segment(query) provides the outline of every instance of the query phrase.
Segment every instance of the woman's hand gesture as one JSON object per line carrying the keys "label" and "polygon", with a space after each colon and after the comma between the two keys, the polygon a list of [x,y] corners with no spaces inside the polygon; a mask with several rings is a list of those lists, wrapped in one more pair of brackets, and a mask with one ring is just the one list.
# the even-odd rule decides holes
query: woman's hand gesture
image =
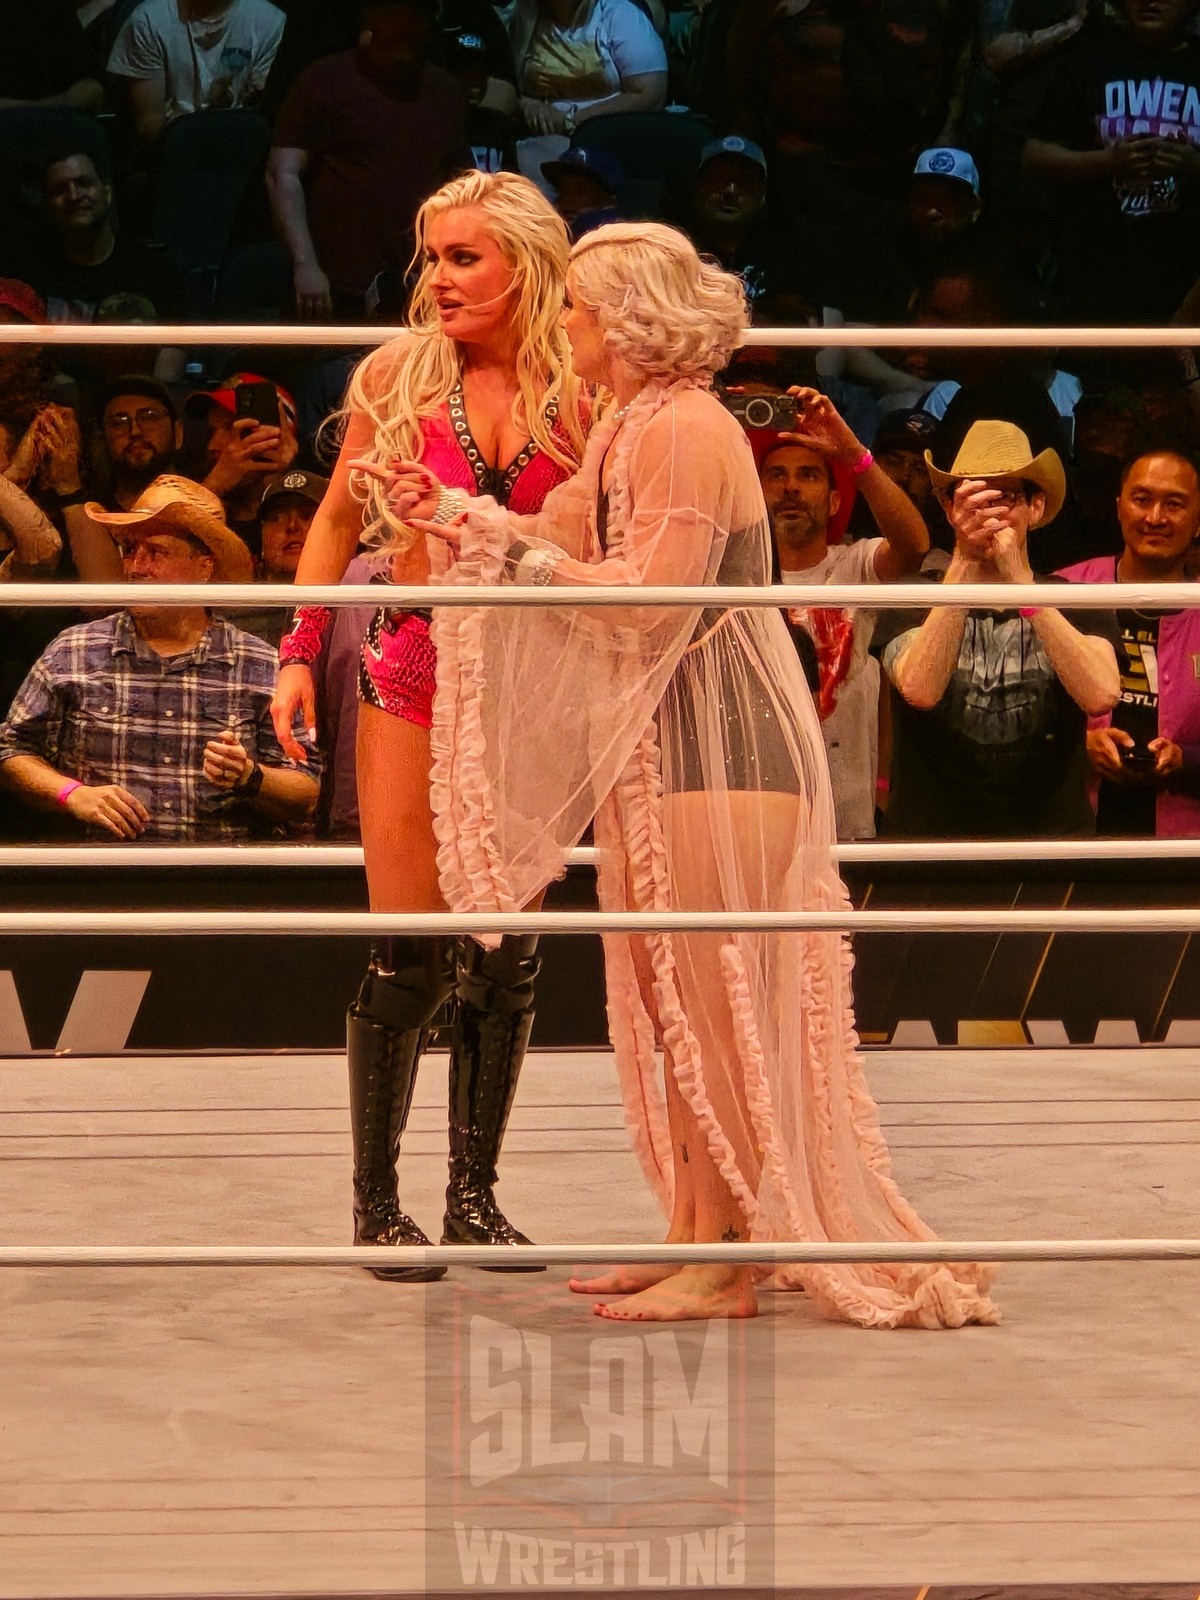
{"label": "woman's hand gesture", "polygon": [[394,458],[387,468],[366,460],[354,461],[352,465],[383,484],[383,494],[389,508],[398,519],[418,525],[422,520],[431,518],[437,511],[443,486],[438,478],[422,464]]}
{"label": "woman's hand gesture", "polygon": [[309,760],[308,754],[295,738],[294,729],[297,712],[302,714],[303,725],[314,744],[317,736],[316,719],[316,699],[314,677],[311,669],[306,663],[296,661],[284,664],[279,671],[275,693],[270,705],[270,713],[276,736],[286,756],[295,763],[304,764]]}

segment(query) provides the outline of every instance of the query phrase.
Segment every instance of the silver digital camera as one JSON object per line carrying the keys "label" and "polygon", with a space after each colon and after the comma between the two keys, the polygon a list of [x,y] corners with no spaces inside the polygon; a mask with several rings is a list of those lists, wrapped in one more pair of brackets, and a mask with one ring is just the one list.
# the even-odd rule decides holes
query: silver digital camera
{"label": "silver digital camera", "polygon": [[745,429],[768,429],[780,432],[794,431],[803,409],[802,404],[796,397],[786,395],[753,395],[735,394],[727,391],[721,395],[723,403]]}

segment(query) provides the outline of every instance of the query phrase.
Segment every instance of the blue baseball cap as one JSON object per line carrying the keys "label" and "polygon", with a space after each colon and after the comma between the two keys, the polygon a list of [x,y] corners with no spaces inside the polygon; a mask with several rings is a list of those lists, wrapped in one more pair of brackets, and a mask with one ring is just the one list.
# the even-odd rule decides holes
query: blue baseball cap
{"label": "blue baseball cap", "polygon": [[542,164],[541,171],[546,180],[557,188],[562,178],[572,173],[582,173],[590,176],[615,196],[619,196],[625,182],[625,172],[617,158],[603,150],[571,145],[560,155]]}
{"label": "blue baseball cap", "polygon": [[980,179],[974,160],[967,152],[951,147],[933,147],[922,152],[918,158],[912,176],[931,176],[955,180],[969,186],[978,199],[980,192]]}
{"label": "blue baseball cap", "polygon": [[933,442],[939,427],[939,419],[928,412],[919,408],[895,410],[884,414],[879,423],[871,448],[877,456],[888,450],[907,447],[916,450],[922,450]]}
{"label": "blue baseball cap", "polygon": [[730,135],[709,142],[701,151],[698,166],[698,171],[711,161],[723,156],[738,156],[756,166],[766,173],[768,169],[767,160],[761,147],[753,141],[734,135]]}

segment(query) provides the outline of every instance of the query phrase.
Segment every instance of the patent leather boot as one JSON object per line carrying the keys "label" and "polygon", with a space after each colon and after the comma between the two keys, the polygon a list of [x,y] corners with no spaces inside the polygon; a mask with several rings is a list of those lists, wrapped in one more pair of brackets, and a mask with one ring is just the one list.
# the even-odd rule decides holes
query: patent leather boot
{"label": "patent leather boot", "polygon": [[[398,936],[373,947],[369,969],[347,1015],[347,1040],[354,1170],[354,1244],[429,1245],[433,1242],[398,1205],[396,1164],[429,1027],[452,990],[454,964],[451,940]],[[427,1283],[443,1277],[446,1269],[438,1266],[368,1268],[381,1280]]]}
{"label": "patent leather boot", "polygon": [[[486,951],[472,939],[463,939],[459,956],[450,1068],[450,1161],[443,1243],[508,1247],[532,1242],[509,1223],[497,1205],[494,1194],[498,1158],[534,1018],[534,984],[541,965],[536,955],[537,937],[509,935],[498,949]],[[542,1266],[496,1265],[491,1271],[542,1271]]]}

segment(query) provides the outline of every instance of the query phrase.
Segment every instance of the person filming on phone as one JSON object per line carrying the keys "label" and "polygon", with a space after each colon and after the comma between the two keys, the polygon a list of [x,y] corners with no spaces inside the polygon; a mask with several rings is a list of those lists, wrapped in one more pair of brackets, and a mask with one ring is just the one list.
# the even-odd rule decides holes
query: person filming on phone
{"label": "person filming on phone", "polygon": [[258,513],[266,480],[291,466],[299,452],[295,402],[287,392],[270,381],[250,372],[237,372],[214,390],[194,392],[185,403],[185,415],[203,420],[207,425],[203,470],[203,485],[221,498],[231,528],[258,549]]}
{"label": "person filming on phone", "polygon": [[[1091,832],[1095,824],[1087,796],[1086,719],[1110,712],[1120,692],[1112,614],[1059,610],[1050,604],[1002,610],[935,607],[921,623],[897,635],[883,650],[883,667],[894,689],[889,831],[938,837],[1069,836]],[[1008,422],[981,419],[970,427],[949,471],[938,469],[926,450],[926,466],[956,541],[943,583],[1032,584],[1026,541],[1031,529],[1052,522],[1065,502],[1066,482],[1061,460],[1052,449],[1033,456],[1026,434]]]}
{"label": "person filming on phone", "polygon": [[[1148,612],[1132,608],[1118,610],[1120,697],[1111,714],[1093,719],[1087,735],[1087,751],[1096,786],[1097,832],[1114,836],[1200,837],[1200,683],[1195,666],[1200,659],[1200,611]],[[1121,473],[1117,512],[1125,547],[1121,555],[1099,557],[1064,568],[1059,575],[1072,582],[1179,583],[1188,581],[1186,564],[1200,534],[1200,462],[1191,448],[1172,445],[1140,451],[1126,460]]]}

